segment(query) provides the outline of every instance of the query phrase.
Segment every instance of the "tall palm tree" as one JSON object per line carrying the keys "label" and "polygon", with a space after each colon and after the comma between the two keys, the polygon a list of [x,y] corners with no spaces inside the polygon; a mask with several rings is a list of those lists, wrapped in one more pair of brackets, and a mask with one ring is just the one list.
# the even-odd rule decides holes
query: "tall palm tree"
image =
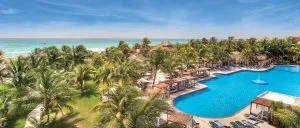
{"label": "tall palm tree", "polygon": [[42,112],[42,121],[45,116],[46,118],[46,122],[50,122],[50,116],[51,112],[62,112],[62,114],[64,114],[62,109],[63,107],[67,108],[72,111],[72,107],[66,103],[68,102],[66,101],[70,100],[71,96],[74,92],[70,87],[66,86],[66,84],[61,75],[55,72],[55,71],[48,70],[46,71],[38,71],[36,78],[37,80],[35,86],[29,89],[27,95],[23,97],[21,97],[15,100],[14,103],[20,103],[22,104],[21,108],[33,108],[40,104],[41,104],[43,109]]}
{"label": "tall palm tree", "polygon": [[130,53],[129,55],[130,51],[130,48],[126,42],[124,41],[120,41],[118,47],[119,51],[120,49],[126,57],[129,57]]}
{"label": "tall palm tree", "polygon": [[162,65],[164,62],[167,56],[166,55],[166,51],[160,48],[156,50],[155,50],[150,53],[150,57],[149,57],[148,61],[153,70],[154,77],[153,80],[153,86],[155,83],[157,72],[159,69],[160,67],[161,69]]}
{"label": "tall palm tree", "polygon": [[180,64],[181,64],[176,55],[168,55],[168,57],[167,57],[162,65],[163,68],[162,69],[163,72],[168,73],[171,78],[174,78],[178,76],[179,75],[178,71],[180,68]]}
{"label": "tall palm tree", "polygon": [[141,52],[144,56],[147,55],[150,50],[150,47],[151,41],[146,37],[142,39],[140,47],[141,48]]}
{"label": "tall palm tree", "polygon": [[165,111],[168,107],[166,103],[159,99],[155,97],[148,99],[139,98],[140,94],[138,90],[134,87],[129,85],[119,85],[113,88],[110,88],[109,93],[107,93],[107,100],[102,100],[99,105],[98,105],[93,109],[99,110],[100,112],[99,118],[98,122],[97,127],[101,128],[105,127],[106,128],[144,128],[155,127],[156,119],[155,117],[159,116],[161,112]]}
{"label": "tall palm tree", "polygon": [[83,64],[79,65],[77,65],[69,75],[70,79],[74,81],[77,84],[81,91],[81,94],[85,93],[84,92],[84,86],[86,81],[92,79],[92,75],[94,72],[93,68],[89,65]]}
{"label": "tall palm tree", "polygon": [[79,64],[83,64],[85,59],[85,58],[90,56],[90,52],[86,49],[86,47],[82,45],[74,46],[72,48],[68,46],[64,45],[61,50],[62,57],[61,57],[63,62],[62,64],[65,70],[68,71],[70,68],[71,66],[71,69],[75,67],[75,66]]}
{"label": "tall palm tree", "polygon": [[128,83],[134,82],[143,75],[143,68],[140,64],[139,62],[135,61],[128,61],[128,60],[120,64],[114,64],[113,72],[112,77],[117,81],[121,81],[130,82]]}
{"label": "tall palm tree", "polygon": [[12,76],[12,82],[13,86],[17,87],[28,86],[32,86],[32,85],[34,82],[34,78],[32,72],[31,72],[26,59],[20,56],[18,56],[18,58],[14,61],[10,59],[10,72]]}
{"label": "tall palm tree", "polygon": [[198,53],[197,52],[194,48],[190,46],[186,46],[186,47],[180,49],[179,52],[179,56],[182,60],[182,62],[186,68],[193,68],[195,63],[196,63],[198,57]]}

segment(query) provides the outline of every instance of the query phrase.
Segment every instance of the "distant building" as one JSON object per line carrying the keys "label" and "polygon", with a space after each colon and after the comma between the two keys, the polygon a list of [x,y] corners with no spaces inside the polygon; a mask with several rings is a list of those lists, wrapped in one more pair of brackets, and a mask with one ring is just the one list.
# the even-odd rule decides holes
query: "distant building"
{"label": "distant building", "polygon": [[298,43],[299,45],[300,43],[300,36],[295,36],[297,37],[293,37]]}

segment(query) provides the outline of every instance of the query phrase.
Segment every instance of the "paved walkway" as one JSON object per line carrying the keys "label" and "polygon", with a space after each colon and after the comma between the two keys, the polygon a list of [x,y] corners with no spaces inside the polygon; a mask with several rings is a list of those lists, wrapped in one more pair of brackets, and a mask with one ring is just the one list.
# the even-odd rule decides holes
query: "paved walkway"
{"label": "paved walkway", "polygon": [[36,125],[32,123],[38,123],[34,121],[40,121],[40,118],[42,113],[42,109],[43,107],[41,103],[40,105],[39,105],[34,109],[30,112],[26,120],[24,128],[32,128]]}

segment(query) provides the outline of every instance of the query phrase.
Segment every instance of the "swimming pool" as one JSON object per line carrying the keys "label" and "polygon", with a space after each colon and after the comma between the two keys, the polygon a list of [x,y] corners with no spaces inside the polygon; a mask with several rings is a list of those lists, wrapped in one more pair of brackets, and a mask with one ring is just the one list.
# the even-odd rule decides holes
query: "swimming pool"
{"label": "swimming pool", "polygon": [[[238,112],[250,104],[251,100],[255,99],[258,95],[266,91],[270,91],[277,92],[299,97],[300,95],[300,67],[292,66],[275,66],[273,69],[261,72],[251,71],[241,71],[234,73],[226,75],[222,75],[218,74],[216,78],[201,81],[199,82],[208,86],[208,88],[206,89],[194,92],[184,95],[178,97],[174,99],[174,106],[181,111],[192,115],[210,118],[220,118],[230,116]],[[258,79],[258,76],[262,80],[268,83],[267,85],[262,85],[253,83],[252,81]]]}

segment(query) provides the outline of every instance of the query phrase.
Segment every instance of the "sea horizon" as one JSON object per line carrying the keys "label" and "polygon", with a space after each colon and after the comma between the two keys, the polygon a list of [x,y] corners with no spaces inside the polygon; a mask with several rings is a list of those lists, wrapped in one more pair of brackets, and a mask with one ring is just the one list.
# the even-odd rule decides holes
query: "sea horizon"
{"label": "sea horizon", "polygon": [[[96,51],[102,51],[109,47],[116,46],[118,45],[119,41],[125,41],[129,46],[133,46],[135,43],[139,43],[142,39],[143,38],[0,38],[0,50],[4,52],[5,57],[15,57],[21,55],[27,55],[33,50],[36,48],[42,48],[51,46],[55,46],[59,48],[64,45],[73,46],[79,45],[83,45],[89,49],[89,50]],[[191,39],[181,39],[173,38],[175,39],[161,38],[162,39],[155,38],[151,38],[150,40],[152,45],[160,44],[161,43],[165,41],[169,41],[173,43],[186,43]]]}

